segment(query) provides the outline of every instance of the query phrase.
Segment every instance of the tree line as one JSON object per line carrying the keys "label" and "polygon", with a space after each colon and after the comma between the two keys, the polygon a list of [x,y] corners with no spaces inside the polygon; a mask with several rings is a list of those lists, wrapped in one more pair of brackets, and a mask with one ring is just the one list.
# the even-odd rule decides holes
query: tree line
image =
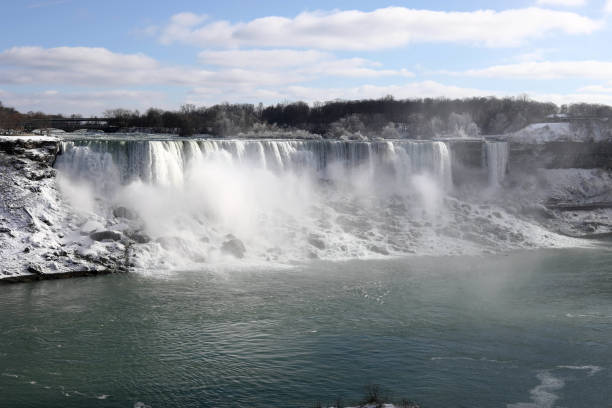
{"label": "tree line", "polygon": [[[310,105],[304,102],[282,103],[268,106],[249,104],[219,104],[208,107],[197,107],[193,105],[184,105],[178,110],[174,111],[151,108],[142,113],[137,110],[115,109],[104,111],[104,117],[111,129],[124,131],[148,129],[152,131],[177,133],[182,135],[207,134],[220,137],[252,132],[268,132],[280,130],[300,130],[330,138],[349,137],[371,137],[375,136],[429,138],[443,134],[498,134],[515,131],[531,123],[554,120],[565,116],[612,117],[612,106],[582,103],[562,106],[530,100],[527,96],[502,98],[490,97],[479,97],[460,99],[430,98],[397,100],[388,96],[380,99],[350,100],[338,100]],[[0,103],[0,129],[18,129],[30,119],[62,118],[62,115],[46,115],[40,112],[21,113],[12,108],[5,107]]]}

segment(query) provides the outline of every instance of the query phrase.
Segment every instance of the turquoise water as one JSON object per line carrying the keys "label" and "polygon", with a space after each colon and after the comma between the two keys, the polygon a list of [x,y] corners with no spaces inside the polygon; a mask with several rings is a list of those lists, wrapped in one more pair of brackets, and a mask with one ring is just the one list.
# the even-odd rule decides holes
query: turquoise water
{"label": "turquoise water", "polygon": [[390,399],[412,398],[425,407],[603,407],[612,406],[612,252],[604,249],[586,250],[547,250],[481,257],[419,257],[378,261],[318,262],[285,269],[268,270],[252,268],[242,270],[183,272],[143,275],[122,275],[0,286],[0,407],[243,407],[311,407],[317,402],[330,403],[340,396],[347,404],[358,402],[367,384],[379,384]]}

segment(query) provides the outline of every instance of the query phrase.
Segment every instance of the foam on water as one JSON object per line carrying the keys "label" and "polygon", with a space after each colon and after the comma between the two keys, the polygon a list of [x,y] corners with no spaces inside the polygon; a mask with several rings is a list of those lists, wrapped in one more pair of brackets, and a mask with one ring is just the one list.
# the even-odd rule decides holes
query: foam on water
{"label": "foam on water", "polygon": [[453,357],[449,356],[450,357],[445,357],[439,356],[441,357],[431,357],[432,362],[433,361],[446,361],[444,360],[453,361],[463,360],[467,361],[482,362],[493,363],[506,364],[509,362],[507,361],[498,360],[494,359],[491,359],[484,357],[477,358],[462,356]]}
{"label": "foam on water", "polygon": [[592,376],[604,369],[600,366],[590,365],[577,366],[573,365],[559,365],[561,366],[557,366],[557,368],[564,369],[575,370],[586,371],[588,372],[588,376]]}
{"label": "foam on water", "polygon": [[[554,370],[547,370],[539,372],[537,376],[540,383],[530,391],[531,398],[531,402],[527,402],[512,404],[508,404],[508,408],[553,408],[560,397],[557,392],[564,388],[566,384],[565,380],[558,375],[554,376],[550,372]],[[557,371],[562,370],[569,370],[582,371],[586,372],[588,377],[592,377],[604,369],[602,367],[594,365],[556,365]]]}
{"label": "foam on water", "polygon": [[537,377],[540,383],[530,391],[531,402],[510,404],[507,405],[508,408],[553,408],[559,397],[555,392],[559,391],[564,387],[565,383],[562,379],[553,376],[547,371],[543,371],[538,374]]}

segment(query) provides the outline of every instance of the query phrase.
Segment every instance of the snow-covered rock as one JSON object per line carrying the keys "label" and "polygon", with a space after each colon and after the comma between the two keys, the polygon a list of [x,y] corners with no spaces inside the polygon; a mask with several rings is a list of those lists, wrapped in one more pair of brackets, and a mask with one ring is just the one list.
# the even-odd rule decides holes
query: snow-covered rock
{"label": "snow-covered rock", "polygon": [[[103,230],[104,226],[99,221],[93,220],[89,222],[79,221],[79,217],[63,198],[59,190],[55,171],[51,166],[55,159],[59,141],[56,137],[24,135],[26,136],[0,136],[0,260],[0,280],[5,279],[9,281],[33,279],[44,279],[47,275],[71,276],[117,270],[122,262],[125,247],[117,246],[117,242],[95,242],[90,239],[88,234],[96,230]],[[81,235],[80,230],[85,230],[87,235]],[[80,229],[75,225],[81,225]]]}
{"label": "snow-covered rock", "polygon": [[612,142],[612,131],[607,123],[595,121],[587,122],[565,122],[537,123],[529,125],[519,131],[502,135],[497,138],[512,142],[530,144],[540,144],[554,142]]}
{"label": "snow-covered rock", "polygon": [[18,141],[39,142],[58,142],[59,140],[58,136],[50,135],[23,134],[25,135],[0,135],[0,142],[13,142]]}
{"label": "snow-covered rock", "polygon": [[94,220],[88,220],[87,222],[82,225],[81,224],[80,230],[83,235],[88,235],[94,232],[104,230],[104,226],[101,222]]}

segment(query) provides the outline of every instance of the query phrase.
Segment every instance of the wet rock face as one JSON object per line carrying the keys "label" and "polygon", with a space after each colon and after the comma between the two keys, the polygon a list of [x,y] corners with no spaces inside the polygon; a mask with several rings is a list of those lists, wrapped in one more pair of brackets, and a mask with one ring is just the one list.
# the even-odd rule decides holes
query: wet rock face
{"label": "wet rock face", "polygon": [[139,244],[145,244],[150,242],[151,238],[147,235],[141,232],[132,232],[127,234],[128,237],[134,241]]}
{"label": "wet rock face", "polygon": [[59,149],[58,143],[59,142],[43,138],[38,139],[34,138],[26,140],[0,140],[0,152],[3,152],[13,156],[22,155],[32,161],[38,162],[44,165],[51,165],[55,159],[55,156]]}
{"label": "wet rock face", "polygon": [[385,255],[389,255],[389,251],[385,248],[381,246],[373,245],[371,245],[367,248],[371,251],[378,254]]}
{"label": "wet rock face", "polygon": [[41,275],[44,273],[40,265],[35,264],[31,264],[27,266],[27,271],[30,273],[37,275]]}
{"label": "wet rock face", "polygon": [[221,249],[223,253],[229,254],[235,257],[240,259],[244,258],[244,254],[246,253],[246,248],[243,242],[237,238],[231,235],[228,235],[228,240],[223,243]]}
{"label": "wet rock face", "polygon": [[113,209],[113,215],[117,218],[122,218],[130,220],[134,220],[138,218],[138,216],[136,212],[128,208],[121,206],[120,206]]}
{"label": "wet rock face", "polygon": [[322,238],[314,234],[310,234],[308,238],[308,243],[316,248],[320,249],[321,250],[325,249],[325,243]]}
{"label": "wet rock face", "polygon": [[114,231],[99,231],[95,232],[94,232],[89,235],[92,240],[97,241],[117,241],[121,240],[122,235],[118,232]]}

